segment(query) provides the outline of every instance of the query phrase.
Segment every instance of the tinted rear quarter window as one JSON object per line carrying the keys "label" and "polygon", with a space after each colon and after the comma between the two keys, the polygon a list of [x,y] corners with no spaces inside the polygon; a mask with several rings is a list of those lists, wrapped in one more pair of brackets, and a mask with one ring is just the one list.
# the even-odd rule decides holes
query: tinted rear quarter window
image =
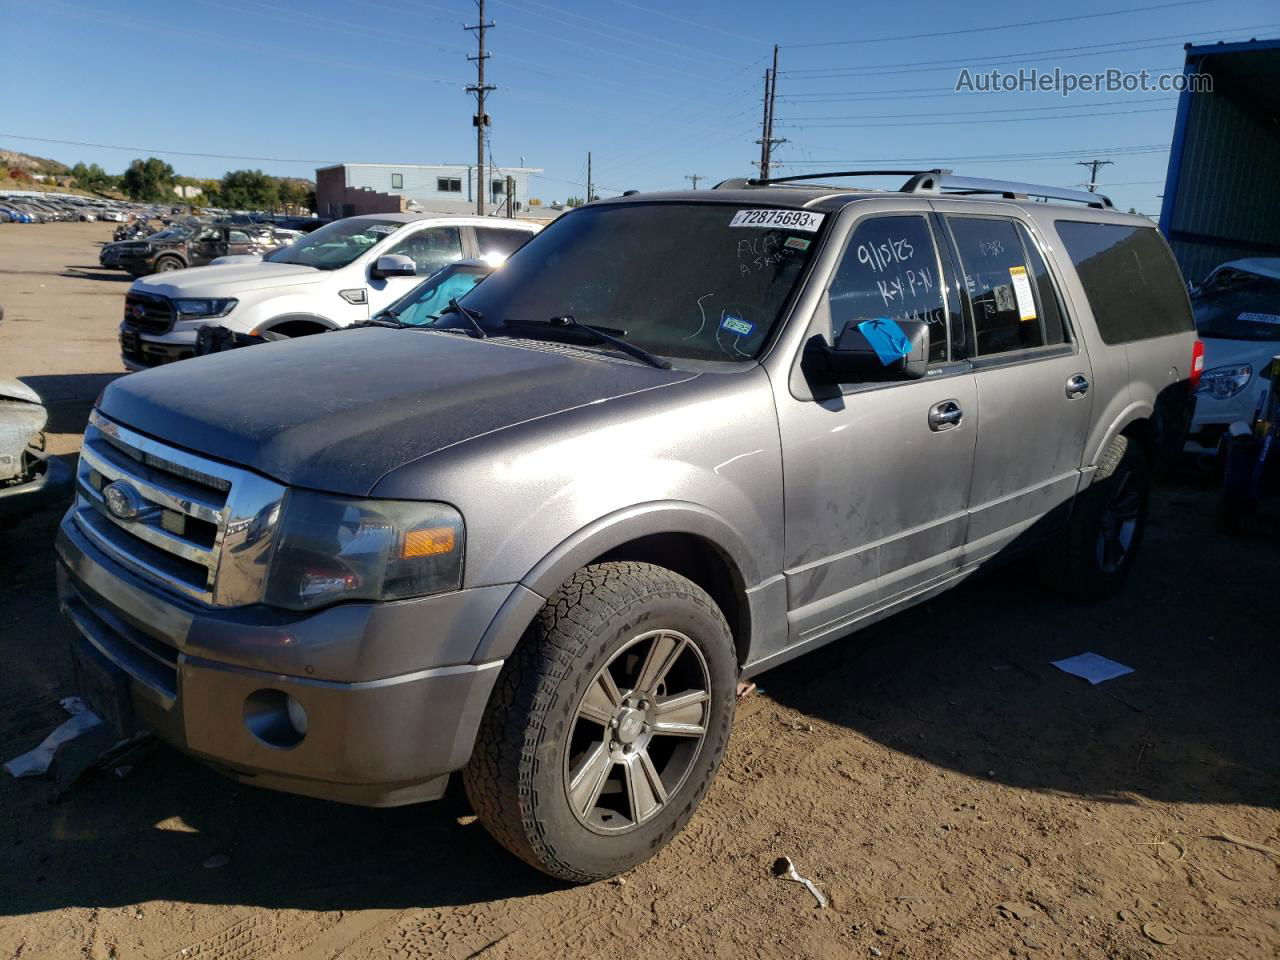
{"label": "tinted rear quarter window", "polygon": [[1191,331],[1194,327],[1182,276],[1168,249],[1154,227],[1065,220],[1057,220],[1055,227],[1075,267],[1103,341],[1111,346]]}

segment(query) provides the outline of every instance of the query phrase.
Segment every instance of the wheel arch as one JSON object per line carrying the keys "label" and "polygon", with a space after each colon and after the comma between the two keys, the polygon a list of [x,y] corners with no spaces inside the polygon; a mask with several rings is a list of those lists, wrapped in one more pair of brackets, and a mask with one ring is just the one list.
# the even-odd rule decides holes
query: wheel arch
{"label": "wheel arch", "polygon": [[328,319],[317,314],[302,312],[291,312],[274,317],[256,326],[255,330],[260,336],[271,333],[281,337],[296,337],[338,329],[338,325]]}
{"label": "wheel arch", "polygon": [[1114,419],[1106,431],[1101,434],[1101,438],[1088,453],[1085,465],[1089,469],[1095,468],[1099,460],[1116,437],[1123,434],[1133,437],[1143,445],[1144,451],[1149,454],[1156,441],[1155,429],[1152,422],[1154,410],[1151,404],[1143,402],[1134,402],[1125,407]]}
{"label": "wheel arch", "polygon": [[684,576],[705,590],[719,606],[731,629],[739,662],[744,662],[751,643],[753,624],[748,589],[760,581],[759,572],[743,540],[724,519],[706,508],[692,503],[665,502],[638,506],[601,518],[562,541],[523,578],[486,630],[472,661],[481,662],[508,657],[548,598],[579,569],[593,563],[614,560],[634,560],[662,566]]}

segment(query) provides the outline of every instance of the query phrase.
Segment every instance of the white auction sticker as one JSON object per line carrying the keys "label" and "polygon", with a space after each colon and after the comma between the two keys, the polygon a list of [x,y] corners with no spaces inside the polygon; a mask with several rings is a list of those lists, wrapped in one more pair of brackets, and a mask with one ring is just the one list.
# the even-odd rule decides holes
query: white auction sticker
{"label": "white auction sticker", "polygon": [[1025,267],[1017,266],[1008,268],[1019,311],[1021,321],[1035,320],[1037,316],[1034,298]]}
{"label": "white auction sticker", "polygon": [[1238,315],[1238,319],[1242,321],[1249,322],[1280,325],[1280,315],[1266,313],[1252,312],[1243,312]]}
{"label": "white auction sticker", "polygon": [[826,215],[802,210],[768,209],[749,209],[737,211],[730,223],[729,227],[780,228],[811,232],[816,232]]}

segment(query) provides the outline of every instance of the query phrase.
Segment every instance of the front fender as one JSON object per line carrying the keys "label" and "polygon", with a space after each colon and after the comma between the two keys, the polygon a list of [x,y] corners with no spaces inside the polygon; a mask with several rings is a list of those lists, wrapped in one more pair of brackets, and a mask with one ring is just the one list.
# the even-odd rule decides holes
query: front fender
{"label": "front fender", "polygon": [[712,510],[695,503],[670,500],[633,505],[600,518],[566,538],[537,563],[519,582],[484,634],[472,662],[481,663],[509,656],[527,627],[552,593],[578,570],[600,556],[639,538],[659,534],[683,534],[696,536],[714,545],[726,558],[741,586],[750,588],[761,580],[761,571],[746,543],[730,524]]}

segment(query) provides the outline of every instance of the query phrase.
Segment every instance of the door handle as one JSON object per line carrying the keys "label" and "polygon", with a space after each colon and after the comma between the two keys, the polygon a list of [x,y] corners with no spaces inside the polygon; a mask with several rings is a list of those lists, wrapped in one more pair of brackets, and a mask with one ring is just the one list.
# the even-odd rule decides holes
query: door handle
{"label": "door handle", "polygon": [[936,404],[929,409],[928,420],[930,429],[936,432],[944,431],[958,426],[963,418],[963,412],[957,400],[949,399]]}
{"label": "door handle", "polygon": [[1088,379],[1082,374],[1077,373],[1068,378],[1066,382],[1066,395],[1068,399],[1077,399],[1083,397],[1087,392],[1090,385]]}

